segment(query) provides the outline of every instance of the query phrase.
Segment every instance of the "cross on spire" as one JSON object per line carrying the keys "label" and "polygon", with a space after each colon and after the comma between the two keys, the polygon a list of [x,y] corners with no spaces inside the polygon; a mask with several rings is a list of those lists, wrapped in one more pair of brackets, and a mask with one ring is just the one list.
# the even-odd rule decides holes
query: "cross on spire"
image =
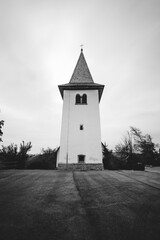
{"label": "cross on spire", "polygon": [[80,45],[81,49],[81,53],[83,50],[83,46],[85,45],[82,44]]}

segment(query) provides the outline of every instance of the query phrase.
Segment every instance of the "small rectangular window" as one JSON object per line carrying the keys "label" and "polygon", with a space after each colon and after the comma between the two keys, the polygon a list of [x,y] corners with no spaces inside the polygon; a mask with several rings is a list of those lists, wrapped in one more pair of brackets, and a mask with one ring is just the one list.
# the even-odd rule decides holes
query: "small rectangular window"
{"label": "small rectangular window", "polygon": [[82,124],[81,126],[80,124],[80,130],[83,130],[84,129]]}
{"label": "small rectangular window", "polygon": [[83,154],[79,155],[78,156],[78,163],[84,163],[85,161],[85,155],[81,155]]}

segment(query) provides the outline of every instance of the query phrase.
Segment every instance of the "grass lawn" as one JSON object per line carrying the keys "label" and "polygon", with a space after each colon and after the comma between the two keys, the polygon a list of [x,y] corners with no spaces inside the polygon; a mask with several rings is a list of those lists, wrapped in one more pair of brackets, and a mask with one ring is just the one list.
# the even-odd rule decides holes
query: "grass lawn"
{"label": "grass lawn", "polygon": [[81,240],[133,240],[160,240],[160,172],[140,171],[98,171],[78,172],[64,171],[42,170],[0,170],[0,239],[3,240]]}

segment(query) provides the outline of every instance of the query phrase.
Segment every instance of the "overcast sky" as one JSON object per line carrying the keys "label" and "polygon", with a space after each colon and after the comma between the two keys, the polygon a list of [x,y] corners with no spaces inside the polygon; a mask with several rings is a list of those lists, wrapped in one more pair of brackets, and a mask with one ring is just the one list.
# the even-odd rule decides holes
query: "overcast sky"
{"label": "overcast sky", "polygon": [[11,143],[17,143],[31,141],[33,146],[32,153],[39,153],[41,149],[49,147],[54,148],[59,146],[63,103],[57,85],[69,82],[80,53],[80,44],[84,44],[84,54],[94,81],[94,82],[106,85],[100,104],[102,141],[107,143],[110,149],[114,149],[115,145],[119,143],[130,126],[140,128],[144,134],[148,133],[152,136],[155,143],[160,143],[160,0],[0,0],[0,119],[5,121],[3,140],[5,146]]}

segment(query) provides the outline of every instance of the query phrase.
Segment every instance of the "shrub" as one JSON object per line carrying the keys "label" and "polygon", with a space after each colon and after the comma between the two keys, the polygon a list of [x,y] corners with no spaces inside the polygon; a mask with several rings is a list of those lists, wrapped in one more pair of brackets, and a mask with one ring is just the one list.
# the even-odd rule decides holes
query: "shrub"
{"label": "shrub", "polygon": [[25,143],[23,140],[21,145],[20,143],[20,147],[18,155],[18,159],[17,168],[20,169],[24,169],[25,167],[25,166],[28,156],[27,152],[31,150],[32,147],[31,142],[29,142],[25,144]]}
{"label": "shrub", "polygon": [[108,169],[113,170],[119,169],[120,165],[119,159],[112,153],[112,150],[109,150],[105,142],[104,145],[102,142],[102,147],[103,161],[103,165],[104,169]]}
{"label": "shrub", "polygon": [[0,120],[0,143],[2,140],[1,136],[3,135],[2,128],[3,124],[4,126],[4,121],[2,120]]}
{"label": "shrub", "polygon": [[14,145],[13,143],[8,146],[2,146],[2,149],[0,149],[0,155],[1,165],[4,167],[2,168],[13,169],[23,169],[25,168],[25,164],[28,157],[28,155],[27,153],[31,148],[32,147],[31,142],[26,143],[26,145],[24,141],[20,144],[19,150],[18,152],[18,147],[15,143]]}
{"label": "shrub", "polygon": [[27,162],[27,166],[26,164],[27,169],[56,169],[57,152],[57,149],[53,149],[49,148],[45,150],[43,148],[41,154],[34,156],[30,158],[29,159]]}
{"label": "shrub", "polygon": [[0,151],[0,155],[1,163],[2,163],[4,168],[10,169],[15,168],[17,167],[18,157],[18,149],[17,145],[12,143],[8,146],[6,146],[6,147],[2,145],[2,149]]}

